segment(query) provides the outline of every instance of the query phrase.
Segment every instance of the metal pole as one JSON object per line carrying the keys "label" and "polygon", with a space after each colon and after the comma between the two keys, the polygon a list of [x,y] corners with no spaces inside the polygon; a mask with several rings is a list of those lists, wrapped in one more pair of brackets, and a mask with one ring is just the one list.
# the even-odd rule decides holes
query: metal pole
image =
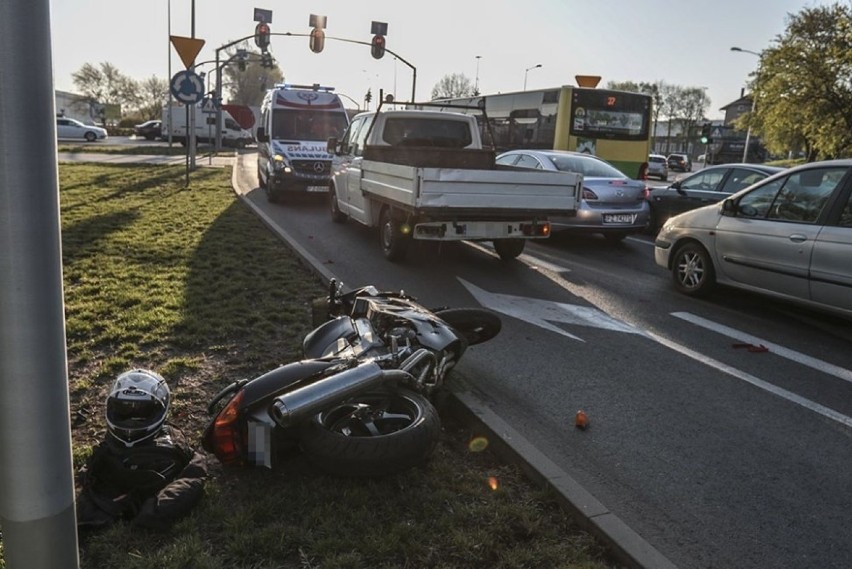
{"label": "metal pole", "polygon": [[[168,58],[168,79],[170,82],[172,77],[171,58],[171,0],[168,0],[168,36],[167,40]],[[167,89],[168,97],[168,113],[167,117],[168,145],[170,149],[173,143],[172,134],[172,96],[171,89]]]}
{"label": "metal pole", "polygon": [[[187,125],[188,133],[187,137],[189,162],[189,168],[194,171],[196,168],[196,149],[197,145],[196,132],[196,106],[190,111],[187,104],[187,111],[188,115]],[[191,37],[195,39],[195,0],[191,1]],[[195,67],[193,64],[188,70],[194,72]]]}
{"label": "metal pole", "polygon": [[482,56],[478,55],[476,57],[475,55],[476,61],[476,69],[474,94],[479,96],[479,70],[480,60]]}
{"label": "metal pole", "polygon": [[[747,130],[745,144],[742,161],[743,163],[747,163],[748,148],[750,143],[751,124],[753,119],[756,106],[756,89],[752,88],[752,104],[749,119],[749,124]],[[755,81],[755,88],[760,76],[760,66],[762,61],[760,53],[734,46],[729,49],[732,51],[753,54],[758,58],[758,62],[757,75]]]}
{"label": "metal pole", "polygon": [[748,149],[750,141],[751,125],[755,109],[755,101],[756,97],[754,92],[752,92],[752,104],[749,119],[749,124],[747,130],[742,160],[744,164],[748,162]]}
{"label": "metal pole", "polygon": [[3,0],[0,4],[0,182],[0,379],[0,515],[5,563],[7,569],[77,569],[79,565],[76,522],[65,333],[54,87],[52,73],[50,14],[49,0]]}
{"label": "metal pole", "polygon": [[215,151],[218,152],[222,149],[222,140],[221,136],[222,124],[221,99],[222,93],[222,70],[219,63],[221,47],[216,49],[215,69],[216,75],[215,85],[216,121],[215,144]]}

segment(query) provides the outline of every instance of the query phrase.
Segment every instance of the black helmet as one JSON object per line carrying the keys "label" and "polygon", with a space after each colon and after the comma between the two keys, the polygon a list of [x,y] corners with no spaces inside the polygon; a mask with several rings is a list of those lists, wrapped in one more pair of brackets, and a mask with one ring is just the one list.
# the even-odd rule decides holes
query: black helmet
{"label": "black helmet", "polygon": [[106,408],[106,420],[109,433],[128,448],[155,437],[161,430],[170,405],[170,390],[163,377],[153,371],[138,369],[120,374],[116,380],[107,399]]}

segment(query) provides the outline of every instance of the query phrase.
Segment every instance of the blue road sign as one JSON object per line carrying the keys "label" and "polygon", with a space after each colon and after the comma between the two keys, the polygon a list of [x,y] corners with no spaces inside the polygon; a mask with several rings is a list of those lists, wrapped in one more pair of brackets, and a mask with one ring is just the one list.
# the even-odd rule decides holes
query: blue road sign
{"label": "blue road sign", "polygon": [[201,102],[200,106],[202,111],[206,113],[215,113],[221,106],[217,103],[218,99],[214,97],[205,97]]}
{"label": "blue road sign", "polygon": [[175,99],[184,104],[196,104],[202,100],[204,96],[204,83],[200,76],[193,72],[188,70],[184,70],[176,73],[172,78],[170,85],[170,90]]}

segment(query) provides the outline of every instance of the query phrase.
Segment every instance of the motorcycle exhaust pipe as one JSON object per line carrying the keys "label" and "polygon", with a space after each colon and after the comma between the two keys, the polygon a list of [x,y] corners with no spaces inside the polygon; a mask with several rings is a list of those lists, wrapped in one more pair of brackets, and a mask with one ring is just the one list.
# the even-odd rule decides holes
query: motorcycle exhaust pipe
{"label": "motorcycle exhaust pipe", "polygon": [[368,362],[338,373],[274,398],[269,409],[269,414],[278,425],[285,428],[293,425],[331,406],[339,404],[364,391],[376,388],[390,381],[412,380],[412,376],[407,372],[399,370],[383,370],[375,362]]}

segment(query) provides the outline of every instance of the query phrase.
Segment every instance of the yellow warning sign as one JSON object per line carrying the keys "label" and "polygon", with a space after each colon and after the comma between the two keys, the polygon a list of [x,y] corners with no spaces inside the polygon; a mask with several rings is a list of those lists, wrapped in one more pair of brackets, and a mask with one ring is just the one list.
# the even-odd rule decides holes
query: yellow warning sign
{"label": "yellow warning sign", "polygon": [[194,38],[177,36],[171,35],[170,40],[187,69],[193,65],[198,54],[205,43],[205,40]]}
{"label": "yellow warning sign", "polygon": [[579,87],[589,87],[593,88],[597,86],[601,79],[601,76],[576,75],[575,78]]}

